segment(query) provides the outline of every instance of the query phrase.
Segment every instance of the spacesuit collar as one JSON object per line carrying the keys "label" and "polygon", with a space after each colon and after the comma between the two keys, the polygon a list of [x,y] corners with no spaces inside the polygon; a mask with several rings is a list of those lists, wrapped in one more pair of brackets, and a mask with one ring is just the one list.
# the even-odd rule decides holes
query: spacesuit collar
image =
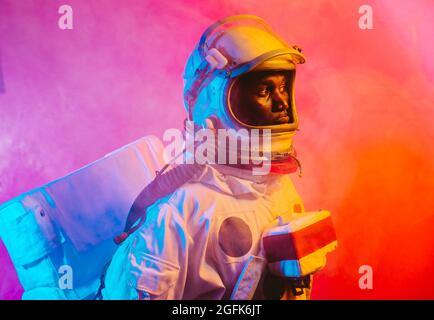
{"label": "spacesuit collar", "polygon": [[245,170],[223,165],[207,165],[202,174],[195,180],[200,183],[207,185],[219,191],[229,195],[237,196],[246,195],[248,194],[257,198],[263,196],[267,191],[267,186],[273,181],[279,178],[279,175],[273,174],[264,176],[256,175],[252,175],[251,170]]}

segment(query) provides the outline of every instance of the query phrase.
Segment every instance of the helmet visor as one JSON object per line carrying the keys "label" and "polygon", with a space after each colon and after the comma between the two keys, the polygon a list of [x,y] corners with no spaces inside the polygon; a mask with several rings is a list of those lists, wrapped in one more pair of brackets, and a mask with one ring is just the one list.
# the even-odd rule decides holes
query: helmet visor
{"label": "helmet visor", "polygon": [[295,69],[289,70],[282,70],[270,68],[274,65],[270,63],[269,68],[263,68],[246,73],[236,78],[230,83],[227,98],[227,105],[229,113],[241,127],[264,128],[278,128],[274,126],[284,127],[287,130],[296,126],[297,122],[297,118],[294,105],[293,89],[295,74]]}

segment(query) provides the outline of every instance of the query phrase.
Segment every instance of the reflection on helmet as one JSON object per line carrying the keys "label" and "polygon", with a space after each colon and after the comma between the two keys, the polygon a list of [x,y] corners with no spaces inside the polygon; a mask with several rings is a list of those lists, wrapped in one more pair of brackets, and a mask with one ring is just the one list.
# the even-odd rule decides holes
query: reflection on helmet
{"label": "reflection on helmet", "polygon": [[[184,74],[185,85],[184,92],[184,102],[190,118],[196,125],[205,128],[209,126],[210,118],[215,127],[229,129],[271,129],[271,161],[280,161],[292,153],[292,138],[298,126],[298,120],[294,97],[294,83],[296,64],[305,63],[305,59],[298,46],[289,46],[272,31],[265,21],[258,17],[250,15],[240,15],[226,18],[210,26],[203,34],[198,44],[188,59]],[[230,102],[233,88],[241,76],[259,71],[285,71],[288,75],[287,87],[288,97],[288,113],[291,119],[287,123],[267,125],[254,125],[241,121],[234,112]]]}

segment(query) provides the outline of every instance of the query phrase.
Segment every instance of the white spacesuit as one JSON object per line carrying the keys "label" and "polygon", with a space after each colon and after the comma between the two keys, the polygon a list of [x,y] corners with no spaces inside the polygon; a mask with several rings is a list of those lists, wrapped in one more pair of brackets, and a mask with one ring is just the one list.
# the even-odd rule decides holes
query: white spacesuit
{"label": "white spacesuit", "polygon": [[[121,240],[122,243],[115,254],[105,274],[102,295],[104,299],[229,299],[282,298],[285,288],[276,288],[281,281],[266,279],[272,269],[282,280],[285,276],[294,277],[287,264],[280,262],[286,258],[274,252],[274,268],[268,268],[270,256],[264,250],[263,236],[266,230],[285,225],[283,220],[288,221],[304,213],[304,206],[292,183],[288,174],[296,170],[299,163],[295,156],[292,140],[298,125],[294,96],[295,65],[306,61],[298,47],[287,45],[273,33],[262,19],[248,15],[225,18],[207,29],[187,62],[185,73],[185,103],[190,119],[198,128],[219,129],[269,129],[271,133],[271,150],[261,158],[271,163],[270,173],[255,175],[251,167],[219,164],[204,164],[174,190],[163,194],[147,204],[146,213],[140,223],[131,220]],[[231,93],[238,79],[243,75],[258,71],[285,71],[288,75],[285,85],[289,94],[285,114],[286,119],[283,123],[261,125],[249,123],[237,116],[232,104]],[[316,258],[305,263],[296,263],[301,269],[309,271],[294,275],[309,276],[325,265],[325,252],[316,253]],[[308,280],[299,286],[303,290],[299,297],[306,298],[309,294],[310,284]],[[312,253],[312,246],[304,246],[306,252]],[[282,228],[276,233],[282,238]],[[324,239],[318,246],[324,248]],[[301,242],[309,240],[299,236]]]}
{"label": "white spacesuit", "polygon": [[[251,259],[259,274],[263,271],[265,260],[260,254],[260,242],[262,233],[281,214],[293,214],[294,210],[302,210],[302,203],[287,175],[253,176],[248,172],[224,166],[218,167],[207,166],[201,175],[187,183],[171,195],[158,201],[148,211],[145,223],[122,244],[116,253],[107,272],[103,294],[105,299],[138,299],[141,293],[147,293],[154,297],[162,299],[226,299],[230,298],[246,264]],[[245,292],[247,298],[255,292]],[[248,279],[253,283],[260,279]]]}

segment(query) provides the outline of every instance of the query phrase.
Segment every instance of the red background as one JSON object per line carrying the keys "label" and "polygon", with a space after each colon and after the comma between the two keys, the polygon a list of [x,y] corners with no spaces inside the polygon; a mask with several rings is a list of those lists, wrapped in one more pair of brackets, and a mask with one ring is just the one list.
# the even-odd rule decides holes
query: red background
{"label": "red background", "polygon": [[[330,255],[327,267],[315,277],[313,299],[434,299],[434,293],[434,236],[434,174],[432,141],[434,136],[434,63],[433,58],[434,3],[430,0],[411,1],[375,0],[368,1],[286,0],[207,1],[153,0],[141,1],[69,0],[74,12],[74,30],[60,30],[57,25],[59,7],[64,1],[26,1],[0,0],[0,62],[5,92],[0,93],[0,202],[59,177],[101,157],[108,152],[147,134],[161,135],[166,128],[181,127],[185,116],[182,100],[182,73],[185,62],[202,31],[215,20],[232,14],[249,13],[261,16],[286,40],[301,47],[307,58],[307,63],[299,67],[296,83],[300,130],[295,142],[304,170],[304,178],[293,177],[308,209],[326,208],[332,212],[339,240],[338,250]],[[22,290],[5,248],[0,241],[0,299],[20,299]],[[373,7],[374,30],[363,30],[358,27],[359,7],[367,3]],[[370,265],[373,269],[373,290],[361,290],[358,286],[360,265]]]}

